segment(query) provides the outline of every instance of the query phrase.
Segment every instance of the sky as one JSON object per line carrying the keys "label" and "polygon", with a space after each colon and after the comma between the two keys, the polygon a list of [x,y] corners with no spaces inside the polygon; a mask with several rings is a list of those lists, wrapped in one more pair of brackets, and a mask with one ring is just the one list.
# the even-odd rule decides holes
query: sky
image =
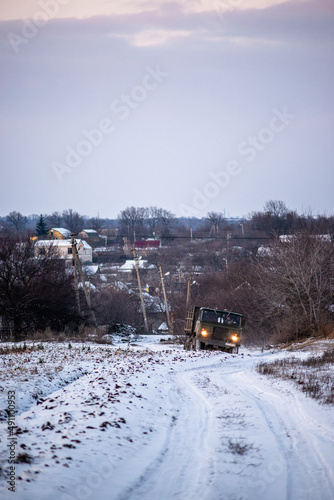
{"label": "sky", "polygon": [[212,210],[231,217],[241,217],[262,209],[267,200],[283,200],[291,210],[330,215],[334,213],[333,181],[334,119],[333,91],[334,85],[334,3],[330,0],[123,0],[0,0],[1,113],[0,124],[1,153],[0,217],[16,210],[28,215],[73,209],[84,215],[114,218],[127,206],[159,206],[179,216],[205,217]]}

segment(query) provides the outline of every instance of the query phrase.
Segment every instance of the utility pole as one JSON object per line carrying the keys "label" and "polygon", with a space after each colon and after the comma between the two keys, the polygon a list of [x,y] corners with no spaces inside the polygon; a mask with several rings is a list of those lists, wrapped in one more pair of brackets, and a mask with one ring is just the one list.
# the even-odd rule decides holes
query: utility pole
{"label": "utility pole", "polygon": [[226,269],[228,273],[228,264],[229,252],[230,246],[229,242],[231,237],[231,233],[227,233],[226,237],[227,241],[227,245],[226,260]]}
{"label": "utility pole", "polygon": [[74,234],[71,234],[72,254],[72,264],[74,280],[75,288],[75,292],[77,304],[78,312],[80,316],[81,314],[80,299],[79,295],[78,280],[78,279],[76,267],[76,246],[74,238]]}
{"label": "utility pole", "polygon": [[168,304],[167,299],[164,282],[164,278],[161,265],[159,265],[160,276],[161,280],[163,294],[164,298],[166,314],[167,319],[167,323],[170,335],[171,334],[173,334],[173,326],[170,317]]}
{"label": "utility pole", "polygon": [[140,295],[142,310],[144,319],[144,323],[146,332],[149,333],[149,331],[146,313],[145,304],[144,302],[142,290],[140,278],[138,264],[135,249],[133,249],[134,260],[135,264],[136,272],[137,276],[138,284]]}
{"label": "utility pole", "polygon": [[71,234],[72,252],[72,261],[73,259],[73,251],[74,253],[74,259],[75,263],[74,268],[75,282],[77,294],[78,303],[80,307],[78,284],[78,280],[76,272],[76,266],[78,267],[80,278],[85,296],[87,304],[92,321],[95,326],[97,325],[95,314],[91,307],[91,303],[89,294],[87,291],[83,274],[82,269],[81,263],[79,257],[76,243],[74,238],[74,234]]}
{"label": "utility pole", "polygon": [[191,282],[192,278],[193,277],[189,276],[187,285],[187,289],[186,304],[186,308],[188,309],[189,302],[190,298],[190,294]]}

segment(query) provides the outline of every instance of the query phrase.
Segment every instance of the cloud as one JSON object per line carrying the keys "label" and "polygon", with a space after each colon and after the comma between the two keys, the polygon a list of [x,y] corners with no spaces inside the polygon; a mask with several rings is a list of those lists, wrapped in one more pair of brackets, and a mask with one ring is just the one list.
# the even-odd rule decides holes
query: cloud
{"label": "cloud", "polygon": [[10,20],[27,18],[30,19],[38,12],[42,10],[53,10],[55,18],[75,18],[82,19],[101,15],[106,16],[122,15],[146,12],[157,10],[166,10],[175,8],[181,8],[183,12],[193,13],[214,11],[218,9],[222,11],[238,8],[262,8],[287,1],[287,0],[193,0],[180,0],[176,1],[166,0],[128,0],[124,1],[114,0],[96,0],[89,2],[84,2],[81,0],[26,0],[23,2],[13,2],[13,0],[1,0],[0,20]]}
{"label": "cloud", "polygon": [[288,2],[275,6],[269,7],[260,11],[252,9],[227,13],[225,17],[225,34],[228,36],[239,36],[257,40],[261,37],[265,41],[269,39],[274,40],[283,40],[287,43],[302,41],[314,43],[318,40],[323,41],[326,39],[333,40],[334,17],[334,10],[333,5],[326,0],[317,2],[313,1],[295,2]]}
{"label": "cloud", "polygon": [[[239,44],[252,43],[256,44],[272,42],[277,43],[307,42],[311,44],[333,40],[334,4],[328,0],[312,0],[286,1],[282,3],[273,2],[261,8],[248,8],[258,3],[247,2],[247,9],[242,1],[240,8],[233,8],[226,11],[218,11],[217,0],[203,0],[202,5],[206,10],[198,12],[191,10],[188,2],[162,2],[158,4],[152,1],[144,2],[140,11],[129,8],[130,12],[113,13],[109,15],[90,16],[84,19],[69,18],[59,19],[50,19],[47,25],[38,29],[41,33],[45,32],[51,37],[59,37],[63,39],[69,36],[78,36],[86,39],[107,37],[122,40],[130,45],[143,48],[187,43],[190,49],[193,41],[195,48],[198,42],[205,44],[231,42]],[[0,23],[0,28],[6,39],[10,32],[20,35],[23,29],[22,20],[18,21],[8,21]],[[233,0],[220,0],[222,5],[233,5]]]}

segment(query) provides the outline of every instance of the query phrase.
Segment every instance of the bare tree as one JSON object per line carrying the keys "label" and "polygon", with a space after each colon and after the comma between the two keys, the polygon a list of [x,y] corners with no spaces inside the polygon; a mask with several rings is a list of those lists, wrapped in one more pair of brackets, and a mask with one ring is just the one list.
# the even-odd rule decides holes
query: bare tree
{"label": "bare tree", "polygon": [[10,227],[15,229],[18,232],[22,232],[25,228],[26,225],[28,221],[27,217],[22,215],[21,213],[16,211],[12,211],[6,216],[6,220]]}
{"label": "bare tree", "polygon": [[270,200],[265,203],[264,208],[264,212],[269,214],[273,216],[281,217],[286,215],[289,211],[289,210],[284,202],[280,200]]}
{"label": "bare tree", "polygon": [[84,223],[84,217],[79,214],[79,213],[72,210],[73,209],[67,209],[69,210],[64,210],[62,215],[65,225],[65,227],[71,231],[73,233],[78,233],[83,229]]}
{"label": "bare tree", "polygon": [[320,331],[330,319],[328,309],[331,302],[331,283],[334,267],[334,250],[331,242],[321,236],[312,235],[306,232],[293,235],[283,241],[278,241],[271,246],[267,256],[260,261],[258,267],[260,273],[262,286],[262,299],[265,304],[265,313],[283,340],[295,339],[300,335],[311,335]]}
{"label": "bare tree", "polygon": [[213,212],[209,212],[207,215],[207,220],[211,222],[212,226],[213,229],[214,227],[215,234],[218,235],[219,228],[223,222],[224,221],[224,217],[222,213]]}
{"label": "bare tree", "polygon": [[262,212],[253,212],[251,215],[253,229],[264,231],[269,235],[273,236],[277,234],[282,234],[291,233],[300,228],[306,224],[302,224],[302,220],[295,211],[289,210],[283,201],[271,200],[265,203],[264,208]]}
{"label": "bare tree", "polygon": [[124,232],[128,232],[129,235],[137,231],[143,230],[144,223],[147,216],[147,209],[143,207],[136,207],[132,206],[128,207],[121,212],[118,217],[120,225]]}
{"label": "bare tree", "polygon": [[157,230],[158,226],[160,209],[152,206],[147,209],[147,216],[146,221],[149,228],[150,233],[152,234]]}
{"label": "bare tree", "polygon": [[159,209],[158,214],[158,220],[162,233],[165,235],[169,234],[172,227],[175,224],[176,220],[175,215],[169,211],[164,209]]}
{"label": "bare tree", "polygon": [[99,231],[104,227],[104,223],[105,223],[104,219],[100,219],[99,217],[93,217],[94,218],[90,218],[88,221],[89,228]]}
{"label": "bare tree", "polygon": [[146,211],[146,222],[148,226],[150,233],[152,234],[156,231],[161,231],[164,235],[169,234],[172,227],[176,221],[175,215],[169,211],[161,208],[150,206]]}
{"label": "bare tree", "polygon": [[54,228],[61,227],[62,225],[63,218],[61,213],[59,212],[54,212],[50,215],[47,215],[46,219],[49,227]]}

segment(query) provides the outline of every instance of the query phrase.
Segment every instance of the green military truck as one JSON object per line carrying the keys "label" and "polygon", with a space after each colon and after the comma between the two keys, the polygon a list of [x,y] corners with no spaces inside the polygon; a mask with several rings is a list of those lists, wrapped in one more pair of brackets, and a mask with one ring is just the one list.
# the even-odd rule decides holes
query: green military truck
{"label": "green military truck", "polygon": [[237,353],[240,345],[240,339],[242,331],[242,315],[237,313],[226,310],[221,310],[202,307],[195,307],[187,312],[185,323],[185,340],[184,347],[186,350],[217,349],[232,353]]}

